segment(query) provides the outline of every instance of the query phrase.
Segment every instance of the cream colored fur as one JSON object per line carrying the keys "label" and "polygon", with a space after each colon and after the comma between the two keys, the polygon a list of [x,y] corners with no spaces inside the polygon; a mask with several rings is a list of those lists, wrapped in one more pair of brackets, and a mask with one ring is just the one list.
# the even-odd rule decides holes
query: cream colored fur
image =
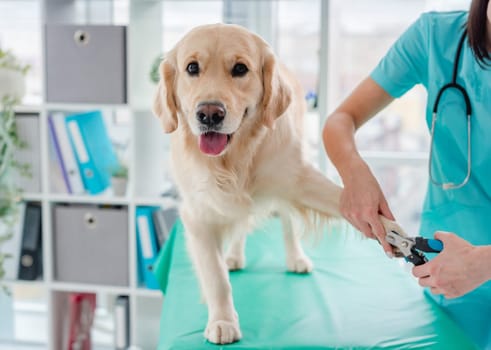
{"label": "cream colored fur", "polygon": [[[228,270],[242,269],[245,265],[244,247],[246,235],[258,221],[267,217],[274,211],[279,214],[283,227],[288,271],[300,273],[312,272],[313,265],[302,249],[292,218],[303,217],[306,226],[312,226],[314,217],[325,219],[340,217],[339,204],[341,189],[316,170],[304,159],[302,149],[302,128],[305,111],[304,94],[297,80],[276,59],[269,46],[259,37],[238,26],[217,24],[198,27],[190,32],[170,51],[161,65],[161,77],[154,103],[154,113],[160,117],[165,131],[171,134],[171,155],[172,171],[182,199],[180,213],[185,228],[187,247],[195,268],[209,312],[205,336],[210,342],[222,344],[234,342],[241,338],[239,319],[234,307]],[[196,114],[198,104],[205,101],[220,101],[227,109],[222,128],[223,133],[233,135],[226,149],[217,156],[209,156],[201,152],[198,145],[200,132]],[[250,71],[243,77],[232,77],[231,70],[236,63],[244,63]],[[189,62],[199,62],[200,76],[191,76],[185,71]],[[384,220],[386,228],[396,227],[394,223]],[[229,250],[224,253],[226,244]]]}

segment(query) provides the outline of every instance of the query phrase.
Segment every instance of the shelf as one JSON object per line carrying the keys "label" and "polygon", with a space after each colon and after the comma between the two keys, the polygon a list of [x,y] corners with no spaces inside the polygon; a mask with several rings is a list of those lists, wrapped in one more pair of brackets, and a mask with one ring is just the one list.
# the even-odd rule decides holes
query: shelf
{"label": "shelf", "polygon": [[399,165],[422,166],[427,165],[428,161],[428,157],[427,153],[423,152],[388,152],[386,151],[382,152],[366,151],[361,153],[361,155],[364,159],[373,164],[388,165],[401,164]]}
{"label": "shelf", "polygon": [[137,288],[135,294],[138,296],[146,297],[159,298],[163,298],[163,294],[162,291],[143,288]]}
{"label": "shelf", "polygon": [[42,110],[42,104],[36,105],[32,104],[34,105],[20,105],[15,107],[15,112],[18,113],[40,113]]}
{"label": "shelf", "polygon": [[[133,289],[129,287],[123,287],[111,286],[88,284],[76,283],[56,282],[52,282],[51,285],[51,289],[55,291],[62,292],[103,292],[111,294],[132,295],[143,297],[157,298],[158,299],[163,298],[163,293],[159,290],[153,290],[140,287]],[[45,286],[42,282],[37,285],[41,286]],[[12,283],[17,284],[17,281]]]}
{"label": "shelf", "polygon": [[[148,74],[154,58],[162,52],[160,28],[162,19],[161,6],[153,6],[153,2],[132,0],[120,6],[110,6],[115,0],[102,0],[103,4],[86,0],[74,1],[45,0],[41,1],[25,0],[39,3],[39,32],[41,39],[38,65],[40,84],[39,96],[25,100],[24,104],[16,107],[15,112],[39,115],[39,153],[39,186],[19,195],[24,202],[40,202],[42,211],[42,244],[44,279],[36,281],[0,281],[0,294],[2,285],[14,292],[39,288],[33,292],[43,295],[46,308],[46,344],[42,344],[43,349],[58,350],[63,348],[60,342],[63,327],[59,324],[61,304],[67,301],[71,293],[84,292],[102,294],[101,303],[112,308],[113,299],[119,295],[129,296],[130,319],[128,333],[136,349],[156,349],[158,342],[159,320],[163,297],[160,290],[149,290],[136,284],[138,276],[137,238],[135,216],[136,206],[166,206],[169,198],[158,197],[167,173],[166,161],[169,138],[164,136],[159,120],[152,113],[151,106],[156,86],[149,81]],[[49,42],[46,29],[51,24],[81,24],[93,25],[125,24],[124,53],[119,51],[124,62],[124,99],[91,99],[102,103],[84,103],[76,102],[90,99],[73,99],[74,103],[60,103],[48,101],[50,86],[53,81],[49,72],[48,47],[54,50],[53,41]],[[108,135],[122,161],[128,165],[130,181],[125,196],[114,196],[111,188],[97,195],[67,193],[67,187],[62,175],[51,123],[50,116],[56,113],[70,115],[97,110],[102,112]],[[106,279],[93,280],[93,283],[64,281],[86,281],[82,278],[62,278],[56,265],[61,259],[56,257],[61,241],[60,236],[69,230],[59,230],[59,218],[54,215],[57,209],[83,210],[94,207],[123,212],[124,219],[114,220],[125,228],[125,232],[118,235],[119,242],[125,241],[124,248],[109,246],[114,249],[124,249],[125,257],[121,259],[124,263],[116,265],[129,270],[124,275],[127,279],[114,285]],[[93,247],[103,245],[97,238],[82,259],[71,260],[79,266],[87,267],[90,259],[95,260]],[[112,349],[103,342],[95,342],[94,349]],[[103,254],[109,253],[108,261],[113,262],[116,254],[105,248]],[[24,349],[24,344],[13,341],[13,347]],[[81,224],[68,220],[66,228]],[[52,97],[51,101],[69,101],[59,97]],[[0,350],[10,345],[0,340]],[[114,265],[110,266],[109,274],[114,275]],[[76,204],[69,208],[59,204]],[[75,250],[83,250],[79,245],[75,245]],[[78,87],[72,80],[72,87]],[[117,103],[107,103],[103,101],[114,101]],[[112,220],[107,226],[114,226]],[[105,74],[101,79],[108,80]],[[146,38],[141,41],[134,38]],[[122,230],[113,230],[118,233]]]}
{"label": "shelf", "polygon": [[47,200],[54,203],[76,203],[99,204],[122,205],[128,205],[133,202],[137,205],[164,205],[170,200],[166,198],[147,198],[131,199],[128,197],[100,196],[82,195],[58,194],[27,193],[22,193],[21,196],[22,200],[27,201],[38,201]]}
{"label": "shelf", "polygon": [[134,203],[139,206],[160,206],[174,204],[176,203],[176,200],[172,198],[166,197],[138,197],[134,199]]}
{"label": "shelf", "polygon": [[83,284],[77,283],[53,282],[51,285],[51,289],[55,291],[62,292],[101,292],[113,294],[130,295],[132,290],[128,287],[109,286],[103,285]]}
{"label": "shelf", "polygon": [[[3,286],[9,288],[21,286],[35,287],[40,288],[47,288],[47,283],[43,280],[36,280],[32,281],[24,280],[0,280],[0,288]],[[0,291],[0,295],[2,293],[1,289]]]}
{"label": "shelf", "polygon": [[123,205],[128,205],[131,201],[126,197],[122,197],[100,196],[92,196],[86,195],[86,196],[63,194],[51,194],[47,196],[47,197],[50,202],[61,203],[79,203],[100,204]]}
{"label": "shelf", "polygon": [[45,197],[45,195],[41,193],[32,193],[24,192],[26,193],[21,193],[21,196],[24,201],[40,201],[44,199]]}
{"label": "shelf", "polygon": [[93,104],[87,103],[89,104],[78,103],[74,104],[70,103],[47,103],[43,106],[48,110],[65,111],[74,111],[74,112],[87,110],[122,109],[128,109],[131,107],[126,104]]}

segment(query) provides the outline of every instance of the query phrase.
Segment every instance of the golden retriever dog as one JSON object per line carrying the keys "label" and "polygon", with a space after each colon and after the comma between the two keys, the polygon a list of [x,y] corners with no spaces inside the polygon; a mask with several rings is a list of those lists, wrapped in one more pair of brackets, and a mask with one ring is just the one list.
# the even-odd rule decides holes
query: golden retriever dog
{"label": "golden retriever dog", "polygon": [[[298,230],[293,218],[303,218],[304,227],[311,227],[320,219],[340,217],[339,204],[341,189],[310,165],[304,158],[302,142],[302,126],[306,107],[301,86],[288,70],[278,61],[267,43],[258,36],[237,25],[216,24],[197,27],[184,36],[166,56],[160,67],[161,78],[154,101],[154,113],[161,119],[164,131],[171,134],[171,159],[172,171],[182,199],[180,214],[185,230],[186,242],[208,309],[208,322],[205,332],[206,339],[212,343],[225,344],[239,340],[241,336],[238,316],[234,307],[228,271],[242,269],[245,265],[244,248],[246,235],[258,220],[266,217],[274,211],[281,218],[286,252],[287,270],[298,273],[312,272],[313,265],[302,249]],[[385,229],[400,228],[394,223],[384,220]]]}

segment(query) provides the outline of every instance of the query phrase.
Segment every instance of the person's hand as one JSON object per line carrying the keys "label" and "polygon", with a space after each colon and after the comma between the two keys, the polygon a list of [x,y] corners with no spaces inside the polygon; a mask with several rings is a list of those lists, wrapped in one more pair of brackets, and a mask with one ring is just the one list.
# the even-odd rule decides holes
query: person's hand
{"label": "person's hand", "polygon": [[341,194],[340,203],[340,210],[342,215],[357,229],[363,233],[366,237],[378,240],[389,257],[393,256],[392,246],[385,240],[386,233],[379,216],[382,215],[391,220],[395,220],[382,191],[377,181],[366,163],[360,158],[353,158],[347,167],[348,171],[344,172],[343,180],[344,188]]}
{"label": "person's hand", "polygon": [[447,298],[455,298],[463,295],[473,290],[485,282],[489,279],[489,262],[485,263],[481,257],[481,247],[474,246],[463,239],[452,233],[442,232],[440,231],[435,233],[434,237],[442,241],[444,248],[441,253],[431,261],[419,266],[414,267],[412,271],[413,275],[419,279],[419,284],[424,287],[429,287],[432,293],[436,295],[442,294]]}

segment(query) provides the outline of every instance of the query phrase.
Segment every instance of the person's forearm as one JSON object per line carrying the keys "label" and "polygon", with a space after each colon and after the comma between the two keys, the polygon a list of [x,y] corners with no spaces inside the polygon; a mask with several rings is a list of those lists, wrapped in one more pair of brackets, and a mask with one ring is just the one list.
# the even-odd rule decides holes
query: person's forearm
{"label": "person's forearm", "polygon": [[328,119],[323,130],[323,140],[326,152],[332,162],[337,169],[343,179],[361,167],[368,167],[362,159],[357,150],[354,137],[355,131],[378,112],[390,103],[394,99],[387,92],[370,77],[368,77],[360,83],[346,99]]}
{"label": "person's forearm", "polygon": [[323,141],[326,152],[342,179],[343,188],[339,203],[340,212],[345,219],[368,238],[378,239],[387,255],[393,255],[392,248],[385,238],[386,233],[380,215],[392,220],[394,219],[380,186],[367,164],[361,157],[357,149],[354,135],[356,130],[360,127],[391,101],[392,97],[372,79],[368,77],[358,85],[352,93],[328,118],[323,130]]}
{"label": "person's forearm", "polygon": [[356,147],[354,135],[356,128],[353,120],[349,114],[341,112],[334,112],[328,119],[323,130],[323,141],[326,152],[331,161],[337,169],[342,178],[344,178],[351,171],[350,166],[353,160],[361,159]]}
{"label": "person's forearm", "polygon": [[484,282],[491,280],[491,245],[485,245],[487,246],[482,246],[478,247],[478,260],[482,269],[483,276],[484,280]]}

